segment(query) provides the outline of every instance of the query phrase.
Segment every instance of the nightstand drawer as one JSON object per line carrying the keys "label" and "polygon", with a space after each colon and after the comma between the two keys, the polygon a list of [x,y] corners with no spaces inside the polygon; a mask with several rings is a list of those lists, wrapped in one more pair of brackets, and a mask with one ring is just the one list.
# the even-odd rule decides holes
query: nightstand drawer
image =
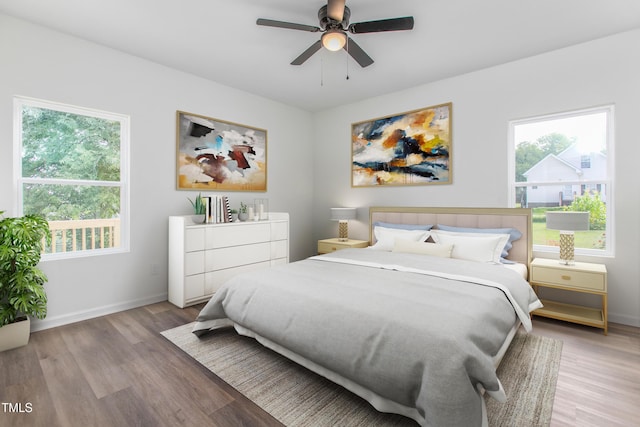
{"label": "nightstand drawer", "polygon": [[322,242],[318,242],[318,253],[328,253],[333,252],[337,250],[345,248],[349,246],[342,245],[335,243]]}
{"label": "nightstand drawer", "polygon": [[579,289],[584,289],[598,291],[603,291],[606,289],[605,284],[605,276],[601,274],[579,271],[574,271],[551,268],[537,267],[532,267],[531,281],[537,283],[545,283]]}
{"label": "nightstand drawer", "polygon": [[330,239],[324,239],[318,241],[318,254],[324,254],[334,252],[338,250],[349,248],[366,248],[368,245],[368,241],[352,239],[345,240],[341,240],[337,238],[332,238]]}

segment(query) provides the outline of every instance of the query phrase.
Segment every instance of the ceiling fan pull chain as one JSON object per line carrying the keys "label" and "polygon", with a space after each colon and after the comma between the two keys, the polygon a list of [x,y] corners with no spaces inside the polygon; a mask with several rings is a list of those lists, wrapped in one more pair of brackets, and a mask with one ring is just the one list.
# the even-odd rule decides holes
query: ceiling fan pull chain
{"label": "ceiling fan pull chain", "polygon": [[[346,80],[349,80],[349,54],[345,55],[346,61]],[[347,37],[346,44],[346,50],[348,53],[349,49],[349,37]]]}
{"label": "ceiling fan pull chain", "polygon": [[321,63],[321,74],[320,79],[321,87],[323,87],[323,62],[324,54],[322,54],[320,59]]}

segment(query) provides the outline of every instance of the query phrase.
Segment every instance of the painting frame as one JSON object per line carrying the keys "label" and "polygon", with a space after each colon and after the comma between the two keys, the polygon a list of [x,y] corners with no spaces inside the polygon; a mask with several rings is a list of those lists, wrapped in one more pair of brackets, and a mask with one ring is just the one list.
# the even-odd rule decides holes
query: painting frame
{"label": "painting frame", "polygon": [[452,184],[452,102],[448,102],[405,112],[354,123],[351,126],[351,186],[355,188],[364,187],[436,185]]}
{"label": "painting frame", "polygon": [[176,186],[178,190],[222,191],[267,192],[267,130],[193,113],[177,110],[176,115]]}

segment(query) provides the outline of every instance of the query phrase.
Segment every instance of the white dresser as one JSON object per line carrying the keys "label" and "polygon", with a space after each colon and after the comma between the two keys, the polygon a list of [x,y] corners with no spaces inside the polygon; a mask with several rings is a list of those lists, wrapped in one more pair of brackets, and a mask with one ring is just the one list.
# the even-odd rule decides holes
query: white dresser
{"label": "white dresser", "polygon": [[208,300],[227,279],[242,272],[289,262],[289,213],[269,212],[269,220],[211,224],[194,224],[190,216],[169,216],[169,231],[168,300],[180,308]]}

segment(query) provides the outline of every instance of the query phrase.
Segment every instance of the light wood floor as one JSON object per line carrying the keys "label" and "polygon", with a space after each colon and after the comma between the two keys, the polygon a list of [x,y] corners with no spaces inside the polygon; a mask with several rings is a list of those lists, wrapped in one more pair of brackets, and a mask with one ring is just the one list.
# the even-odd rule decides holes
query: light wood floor
{"label": "light wood floor", "polygon": [[[159,335],[161,331],[193,321],[201,305],[181,310],[168,303],[160,303],[74,324],[33,333],[28,346],[0,353],[0,426],[214,426],[225,427],[248,426],[282,426],[278,422]],[[534,322],[535,333],[563,340],[564,344],[551,426],[640,426],[640,329],[612,324],[607,337],[596,329],[536,318]],[[10,413],[9,402],[15,412],[18,402],[24,412]],[[26,403],[30,403],[31,411],[27,412]]]}
{"label": "light wood floor", "polygon": [[627,427],[640,426],[640,328],[609,323],[609,331],[606,337],[599,329],[548,319],[534,317],[534,333],[563,340],[563,348],[555,397],[551,426],[602,427]]}

